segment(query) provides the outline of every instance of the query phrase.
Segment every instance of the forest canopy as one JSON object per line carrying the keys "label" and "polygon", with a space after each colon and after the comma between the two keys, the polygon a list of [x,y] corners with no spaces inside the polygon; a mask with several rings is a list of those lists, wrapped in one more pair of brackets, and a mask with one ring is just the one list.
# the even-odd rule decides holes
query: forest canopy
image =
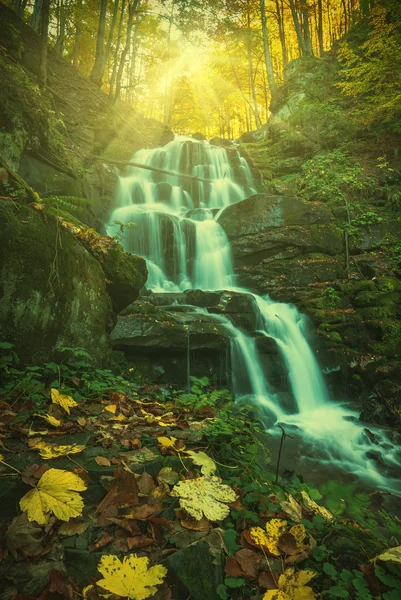
{"label": "forest canopy", "polygon": [[[266,121],[289,62],[298,57],[322,57],[357,23],[371,12],[370,0],[176,0],[10,0],[9,5],[35,30],[42,35],[42,62],[45,62],[48,41],[59,56],[68,61],[113,99],[120,98],[149,118],[163,121],[178,133],[200,131],[209,137],[218,136],[233,138],[243,132],[258,128]],[[343,49],[342,60],[355,71],[349,70],[343,88],[347,95],[362,93],[352,89],[352,79],[364,73],[367,88],[373,83],[365,69],[360,70],[351,49]],[[375,17],[374,28],[381,27],[383,41],[392,25],[383,25],[387,10],[383,7]],[[394,65],[392,49],[385,60]],[[42,64],[42,81],[46,79],[46,67]],[[383,63],[383,78],[387,68]]]}

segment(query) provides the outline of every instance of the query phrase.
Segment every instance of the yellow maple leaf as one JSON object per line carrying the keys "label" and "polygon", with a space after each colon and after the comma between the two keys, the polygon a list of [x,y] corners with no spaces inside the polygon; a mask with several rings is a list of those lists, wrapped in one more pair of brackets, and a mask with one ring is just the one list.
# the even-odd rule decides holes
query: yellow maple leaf
{"label": "yellow maple leaf", "polygon": [[289,533],[293,535],[296,541],[297,547],[303,546],[302,545],[307,534],[306,535],[306,530],[304,525],[302,524],[297,524],[290,528]]}
{"label": "yellow maple leaf", "polygon": [[216,468],[217,468],[215,463],[206,453],[202,452],[187,451],[186,454],[189,455],[195,464],[201,467],[201,474],[208,476],[212,475],[216,472]]}
{"label": "yellow maple leaf", "polygon": [[54,469],[50,469],[43,474],[35,488],[28,492],[20,501],[20,507],[22,511],[27,513],[28,521],[35,521],[42,526],[47,523],[52,512],[59,520],[68,521],[70,518],[80,516],[84,506],[82,498],[77,492],[85,490],[87,486],[81,478],[73,473],[64,470]]}
{"label": "yellow maple leaf", "polygon": [[41,440],[31,440],[29,446],[39,451],[41,457],[46,460],[63,456],[70,454],[74,454],[82,452],[85,448],[85,445],[60,445],[47,443]]}
{"label": "yellow maple leaf", "polygon": [[51,399],[53,404],[58,404],[70,415],[70,408],[74,407],[78,405],[78,403],[74,401],[72,397],[61,393],[57,389],[53,388],[51,390]]}
{"label": "yellow maple leaf", "polygon": [[110,413],[115,414],[117,407],[117,405],[115,404],[109,404],[103,408],[102,412],[112,412]]}
{"label": "yellow maple leaf", "polygon": [[297,522],[301,521],[303,517],[302,512],[302,507],[295,499],[291,494],[288,494],[288,501],[281,501],[280,504],[281,508],[286,512],[291,519]]}
{"label": "yellow maple leaf", "polygon": [[175,443],[178,439],[172,436],[170,438],[165,436],[161,436],[157,438],[157,439],[162,448],[170,448],[176,451],[177,452],[183,452],[186,446],[185,444],[182,448],[177,448],[175,447]]}
{"label": "yellow maple leaf", "polygon": [[278,589],[268,590],[264,595],[262,600],[315,600],[316,596],[312,588],[305,585],[316,575],[313,571],[305,570],[297,571],[293,568],[287,568],[284,573],[279,576],[278,585]]}
{"label": "yellow maple leaf", "polygon": [[253,541],[257,544],[267,547],[270,553],[276,556],[280,556],[281,552],[277,545],[280,537],[286,530],[287,526],[287,521],[282,519],[272,519],[266,523],[266,532],[260,527],[254,527],[250,529],[250,534]]}
{"label": "yellow maple leaf", "polygon": [[144,600],[157,592],[157,585],[161,584],[167,573],[167,569],[163,565],[158,565],[148,568],[149,560],[147,557],[139,557],[132,553],[129,557],[125,556],[122,563],[116,555],[107,555],[102,557],[99,564],[98,569],[101,574],[104,578],[95,583],[102,588],[119,596],[127,597],[133,600]]}
{"label": "yellow maple leaf", "polygon": [[55,427],[57,427],[61,426],[62,422],[63,421],[59,420],[52,416],[48,414],[41,415],[39,414],[34,415],[42,418],[51,425]]}
{"label": "yellow maple leaf", "polygon": [[196,479],[182,481],[175,485],[172,491],[170,492],[171,496],[179,498],[180,506],[191,516],[198,521],[204,516],[211,521],[216,521],[223,520],[229,513],[229,508],[227,504],[235,501],[237,497],[235,492],[227,485],[221,483],[221,479],[217,477],[208,477],[204,476]]}

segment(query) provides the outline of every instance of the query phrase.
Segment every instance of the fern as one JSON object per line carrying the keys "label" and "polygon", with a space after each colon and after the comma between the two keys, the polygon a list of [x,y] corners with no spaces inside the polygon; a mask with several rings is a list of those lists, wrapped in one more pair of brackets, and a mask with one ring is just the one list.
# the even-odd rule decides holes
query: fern
{"label": "fern", "polygon": [[70,196],[48,196],[47,198],[43,199],[43,203],[53,208],[58,208],[65,211],[70,212],[77,212],[81,214],[87,214],[88,211],[93,203],[93,200],[86,198]]}

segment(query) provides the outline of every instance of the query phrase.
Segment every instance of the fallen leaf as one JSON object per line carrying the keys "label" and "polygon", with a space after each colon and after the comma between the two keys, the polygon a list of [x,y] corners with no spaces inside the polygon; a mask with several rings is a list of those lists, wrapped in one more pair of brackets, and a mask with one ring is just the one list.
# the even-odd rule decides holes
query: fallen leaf
{"label": "fallen leaf", "polygon": [[36,521],[39,525],[44,525],[48,522],[51,512],[60,520],[67,521],[71,518],[81,515],[84,504],[82,498],[77,492],[84,491],[87,487],[80,477],[70,472],[57,469],[50,469],[43,474],[36,487],[27,493],[20,501],[20,507],[22,511],[27,513],[29,521]]}
{"label": "fallen leaf", "polygon": [[218,521],[223,519],[229,514],[230,510],[227,504],[235,501],[237,496],[234,491],[227,485],[221,483],[221,479],[217,477],[209,477],[203,476],[196,479],[182,481],[175,485],[172,491],[170,492],[171,496],[179,498],[180,506],[191,516],[197,520],[201,520],[203,516],[212,521]]}
{"label": "fallen leaf", "polygon": [[79,405],[74,401],[72,397],[61,393],[57,389],[53,388],[51,390],[51,399],[54,404],[59,404],[69,415],[71,410],[69,409]]}
{"label": "fallen leaf", "polygon": [[401,563],[401,546],[397,546],[389,549],[377,556],[372,559],[371,558],[371,562],[375,562],[376,560],[387,561],[397,563]]}
{"label": "fallen leaf", "polygon": [[6,547],[15,559],[19,557],[30,557],[39,556],[43,551],[42,542],[44,535],[42,528],[28,520],[26,513],[24,513],[14,518],[8,528],[6,534]]}
{"label": "fallen leaf", "polygon": [[103,531],[101,535],[94,543],[90,544],[88,548],[89,552],[94,552],[92,551],[98,550],[102,548],[112,541],[113,537],[109,535],[106,531]]}
{"label": "fallen leaf", "polygon": [[254,551],[247,549],[241,549],[235,553],[235,558],[239,564],[244,574],[245,578],[253,580],[257,578],[262,557]]}
{"label": "fallen leaf", "polygon": [[281,552],[277,545],[280,537],[285,531],[287,527],[287,521],[282,519],[272,519],[266,523],[266,532],[260,527],[254,527],[250,529],[250,535],[254,543],[259,545],[267,549],[269,553],[275,556],[280,556]]}
{"label": "fallen leaf", "polygon": [[95,461],[98,465],[103,466],[111,466],[111,463],[109,459],[105,457],[100,456],[96,456],[95,459]]}
{"label": "fallen leaf", "polygon": [[201,467],[201,473],[206,476],[210,476],[215,474],[217,468],[215,463],[206,453],[202,452],[186,451],[186,453],[193,461],[197,465]]}
{"label": "fallen leaf", "polygon": [[67,522],[62,523],[57,532],[62,535],[67,536],[79,535],[85,532],[88,528],[90,522],[78,521],[73,520],[75,519],[71,519]]}
{"label": "fallen leaf", "polygon": [[381,589],[380,581],[375,573],[375,566],[371,564],[367,565],[368,564],[363,564],[358,566],[364,575],[368,585],[370,591],[373,596],[376,597],[380,595]]}
{"label": "fallen leaf", "polygon": [[41,415],[39,414],[35,414],[35,416],[42,418],[48,423],[53,426],[56,427],[58,427],[62,425],[62,421],[57,419],[54,417],[48,414]]}
{"label": "fallen leaf", "polygon": [[119,596],[130,598],[132,600],[144,600],[157,592],[157,585],[161,584],[167,573],[167,569],[163,565],[158,565],[148,568],[149,561],[147,557],[137,557],[134,553],[128,557],[125,556],[122,563],[116,556],[108,555],[102,557],[99,564],[98,569],[104,578],[96,582],[96,585]]}
{"label": "fallen leaf", "polygon": [[159,472],[157,476],[157,479],[170,485],[175,485],[180,479],[178,473],[174,471],[171,467],[163,467]]}
{"label": "fallen leaf", "polygon": [[334,519],[334,515],[330,511],[323,507],[317,504],[309,495],[306,491],[302,490],[301,494],[305,507],[310,511],[323,517],[326,521],[330,521]]}
{"label": "fallen leaf", "polygon": [[314,572],[306,570],[297,571],[292,567],[285,570],[285,572],[279,576],[278,583],[278,589],[271,589],[265,592],[262,600],[315,600],[316,596],[312,588],[305,585],[316,575]]}
{"label": "fallen leaf", "polygon": [[115,413],[117,409],[117,405],[115,404],[109,404],[103,408],[102,412],[109,412],[113,414],[115,414]]}
{"label": "fallen leaf", "polygon": [[41,440],[37,441],[32,439],[30,442],[36,442],[27,444],[39,451],[40,456],[45,460],[56,458],[67,455],[72,454],[80,453],[85,449],[85,445],[62,445],[52,444],[45,442]]}
{"label": "fallen leaf", "polygon": [[293,521],[299,522],[303,519],[302,512],[302,507],[295,499],[291,494],[288,494],[288,501],[283,501],[279,502],[280,506],[287,514]]}

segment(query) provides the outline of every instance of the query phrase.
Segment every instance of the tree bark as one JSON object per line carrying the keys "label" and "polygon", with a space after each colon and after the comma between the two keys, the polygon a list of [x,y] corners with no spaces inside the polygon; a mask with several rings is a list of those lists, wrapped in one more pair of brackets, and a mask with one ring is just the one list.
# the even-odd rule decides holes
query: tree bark
{"label": "tree bark", "polygon": [[264,53],[266,69],[267,77],[268,82],[272,99],[274,99],[276,95],[277,90],[270,51],[269,44],[269,34],[266,21],[265,0],[260,0],[260,8],[261,12],[262,28],[264,47]]}
{"label": "tree bark", "polygon": [[307,54],[306,44],[303,36],[301,26],[299,20],[298,15],[294,1],[294,0],[290,0],[290,6],[294,24],[295,29],[297,37],[300,54],[303,55]]}
{"label": "tree bark", "polygon": [[97,86],[101,87],[102,83],[103,73],[104,46],[105,30],[105,25],[107,8],[107,4],[108,0],[100,0],[100,7],[98,27],[96,42],[96,52],[94,65],[91,73],[90,78]]}
{"label": "tree bark", "polygon": [[285,34],[284,17],[284,13],[283,0],[276,0],[276,11],[279,34],[282,52],[283,70],[287,66],[288,62],[288,54]]}
{"label": "tree bark", "polygon": [[79,40],[81,33],[80,25],[81,21],[80,16],[80,11],[82,0],[78,0],[78,2],[75,8],[75,24],[76,22],[75,29],[74,39],[73,58],[72,63],[74,67],[77,67],[78,61]]}
{"label": "tree bark", "polygon": [[30,21],[30,25],[38,34],[39,30],[40,17],[41,5],[41,0],[35,0],[34,3],[33,9]]}
{"label": "tree bark", "polygon": [[41,38],[40,43],[40,57],[39,74],[40,82],[44,88],[47,82],[47,62],[48,40],[48,34],[50,14],[50,0],[42,0],[41,7],[41,11],[40,34]]}
{"label": "tree bark", "polygon": [[110,53],[114,32],[115,26],[117,19],[119,0],[115,0],[109,34],[105,53],[103,62],[102,77],[103,78],[104,71],[107,65]]}
{"label": "tree bark", "polygon": [[113,68],[110,80],[110,86],[109,95],[113,95],[114,86],[116,78],[117,73],[118,59],[118,55],[121,43],[122,31],[122,26],[124,17],[125,7],[125,0],[122,0],[120,17],[119,22],[117,36],[115,53],[114,54]]}
{"label": "tree bark", "polygon": [[123,49],[117,74],[116,83],[116,87],[115,98],[116,100],[120,97],[122,81],[122,78],[124,70],[126,57],[130,47],[131,42],[131,38],[133,23],[133,18],[136,11],[140,4],[140,0],[134,0],[129,6],[127,29],[125,45]]}
{"label": "tree bark", "polygon": [[248,62],[249,80],[250,90],[252,94],[252,98],[254,107],[254,111],[256,128],[260,128],[261,124],[258,109],[256,93],[255,85],[253,75],[253,62],[252,58],[251,35],[250,8],[249,1],[248,0],[247,5],[248,8],[247,13],[247,42]]}
{"label": "tree bark", "polygon": [[310,31],[309,18],[307,2],[306,0],[300,0],[301,4],[301,11],[303,23],[304,38],[306,51],[305,52],[306,55],[311,56],[313,55],[312,41]]}
{"label": "tree bark", "polygon": [[55,46],[55,50],[58,55],[61,56],[63,55],[65,41],[66,35],[66,17],[64,0],[60,0],[60,3],[58,7],[58,34]]}
{"label": "tree bark", "polygon": [[318,33],[319,53],[320,57],[322,57],[324,53],[323,34],[323,15],[322,4],[322,0],[318,0],[317,4],[318,10]]}

